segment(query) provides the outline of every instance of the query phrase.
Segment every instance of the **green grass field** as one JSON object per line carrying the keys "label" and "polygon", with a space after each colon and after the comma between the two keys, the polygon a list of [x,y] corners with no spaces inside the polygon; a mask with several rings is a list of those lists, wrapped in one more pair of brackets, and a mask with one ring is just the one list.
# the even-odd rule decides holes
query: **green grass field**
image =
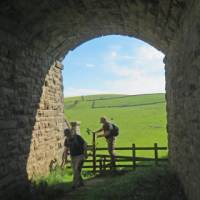
{"label": "green grass field", "polygon": [[[65,113],[66,118],[71,121],[81,121],[81,133],[88,143],[90,144],[92,140],[91,136],[87,134],[86,129],[89,128],[93,130],[98,130],[101,126],[98,119],[102,116],[106,116],[112,121],[118,125],[120,129],[120,133],[116,140],[116,146],[120,147],[125,146],[131,146],[133,142],[138,146],[153,146],[155,142],[160,146],[167,146],[166,120],[165,99],[165,94],[159,94],[137,95],[134,96],[117,95],[96,95],[80,97],[75,97],[65,98],[65,107],[66,105]],[[106,146],[106,142],[104,138],[97,139],[97,146],[100,147]],[[153,152],[144,151],[142,152],[137,152],[137,155],[141,156],[153,156]],[[160,155],[162,156],[166,156],[167,152],[161,152]],[[66,106],[70,104],[72,105],[76,100],[76,104],[70,108],[71,107]],[[129,153],[124,151],[123,155],[127,155]],[[102,108],[95,108],[100,107]]]}
{"label": "green grass field", "polygon": [[[166,128],[165,94],[138,95],[136,96],[116,95],[94,95],[90,96],[65,98],[65,115],[68,120],[73,121],[81,121],[81,134],[90,145],[92,141],[92,136],[87,134],[86,129],[89,128],[93,130],[99,129],[101,126],[98,119],[102,116],[107,116],[110,120],[118,125],[120,129],[120,133],[116,140],[116,146],[121,147],[130,146],[134,143],[138,146],[152,147],[156,142],[160,146],[168,146]],[[114,199],[141,199],[164,199],[168,199],[169,195],[176,196],[176,190],[172,189],[175,187],[169,187],[172,183],[178,184],[174,178],[166,168],[154,168],[137,168],[137,170],[126,175],[114,177],[111,175],[100,178],[91,176],[85,176],[84,178],[88,179],[84,188],[71,194],[71,199]],[[59,199],[58,196],[63,197],[69,192],[71,191],[72,171],[67,168],[63,170],[58,168],[47,176],[39,178],[36,182],[36,188],[38,188],[41,199]],[[136,152],[136,156],[150,157],[154,157],[154,152],[146,151]],[[97,139],[97,147],[106,147],[106,142],[104,138]],[[124,151],[122,152],[117,152],[117,155],[131,155],[132,152]],[[163,157],[167,156],[167,151],[163,152],[159,152],[159,157]],[[105,187],[105,182],[109,185],[111,187]],[[159,192],[159,198],[158,195],[158,187],[160,187]],[[87,171],[83,170],[87,175]],[[45,182],[45,188],[43,185]]]}

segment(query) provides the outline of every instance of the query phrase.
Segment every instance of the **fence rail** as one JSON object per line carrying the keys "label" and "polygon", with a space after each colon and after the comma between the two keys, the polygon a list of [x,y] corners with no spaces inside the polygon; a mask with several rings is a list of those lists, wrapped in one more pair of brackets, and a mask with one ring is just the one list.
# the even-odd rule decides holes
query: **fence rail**
{"label": "fence rail", "polygon": [[[162,151],[166,151],[169,149],[166,147],[161,147],[156,143],[151,147],[138,147],[134,144],[133,143],[131,147],[116,147],[115,150],[119,152],[130,151],[130,156],[118,155],[115,156],[115,169],[123,168],[135,170],[138,167],[148,167],[153,165],[153,164],[158,166],[159,165],[163,163],[168,161],[168,159],[166,158],[160,158],[159,156],[159,152]],[[113,165],[112,164],[110,155],[103,154],[99,153],[102,151],[109,150],[105,147],[96,147],[96,139],[95,134],[93,134],[92,145],[88,145],[88,150],[90,151],[89,158],[89,159],[85,161],[85,165],[82,167],[84,168],[94,172],[94,173],[98,172],[102,172],[113,169]],[[155,154],[154,155],[153,157],[143,157],[137,156],[137,151],[151,151]]]}

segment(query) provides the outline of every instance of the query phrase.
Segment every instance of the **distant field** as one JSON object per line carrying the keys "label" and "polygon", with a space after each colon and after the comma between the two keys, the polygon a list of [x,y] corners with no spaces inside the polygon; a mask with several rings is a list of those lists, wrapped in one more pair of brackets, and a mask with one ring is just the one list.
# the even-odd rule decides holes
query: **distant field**
{"label": "distant field", "polygon": [[84,100],[89,101],[98,99],[102,99],[115,98],[127,96],[128,95],[114,94],[106,94],[108,95],[104,94],[99,94],[101,95],[96,95],[82,96],[78,96],[65,98],[65,103],[66,103],[77,100],[80,101],[82,101],[84,98]]}
{"label": "distant field", "polygon": [[102,100],[96,100],[95,102],[95,106],[96,108],[105,107],[123,107],[134,106],[147,105],[161,103],[165,103],[165,99],[163,95],[162,94],[159,94],[155,95],[144,95],[128,96],[124,96],[116,98],[110,98]]}
{"label": "distant field", "polygon": [[[101,127],[98,119],[102,116],[106,116],[120,127],[120,135],[117,137],[116,146],[131,146],[133,142],[138,146],[153,146],[153,144],[157,142],[161,146],[167,146],[166,120],[165,101],[165,94],[150,94],[146,95],[129,96],[123,95],[96,95],[80,97],[75,97],[65,98],[65,115],[71,122],[76,120],[81,121],[81,130],[82,136],[86,139],[88,143],[91,143],[92,139],[86,132],[86,129],[89,128],[95,130]],[[107,146],[105,141],[102,137],[98,142],[97,146]],[[150,156],[153,155],[148,152],[141,152],[139,155],[145,156],[146,155]],[[160,154],[165,157],[166,153],[165,153]],[[124,152],[124,154],[128,154],[128,152]]]}

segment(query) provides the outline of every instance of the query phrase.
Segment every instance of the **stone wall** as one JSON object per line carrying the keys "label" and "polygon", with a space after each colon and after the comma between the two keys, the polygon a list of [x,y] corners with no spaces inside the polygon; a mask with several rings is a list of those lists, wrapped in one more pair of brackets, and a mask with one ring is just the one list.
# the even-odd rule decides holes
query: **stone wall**
{"label": "stone wall", "polygon": [[200,20],[200,1],[194,1],[193,4],[184,15],[182,26],[180,30],[176,35],[176,39],[169,49],[166,59],[166,75],[167,103],[168,123],[170,162],[172,167],[177,173],[184,187],[189,200],[200,200],[200,175],[199,171],[200,167]]}
{"label": "stone wall", "polygon": [[19,192],[21,187],[17,185],[27,185],[28,179],[35,175],[47,174],[50,161],[55,158],[59,158],[63,136],[63,102],[61,66],[55,63],[50,67],[52,60],[45,53],[40,55],[26,46],[24,42],[9,32],[10,31],[0,30],[0,199],[6,199],[6,194],[13,195],[15,187]]}
{"label": "stone wall", "polygon": [[30,149],[27,165],[27,171],[29,179],[35,176],[39,176],[47,174],[49,171],[50,164],[52,160],[57,160],[57,163],[60,163],[62,152],[63,140],[64,136],[63,131],[63,122],[64,118],[63,113],[64,104],[62,84],[63,80],[62,79],[62,72],[61,74],[62,66],[60,63],[57,62],[52,65],[47,74],[45,80],[44,84],[42,88],[42,93],[35,118],[35,123],[33,127]]}
{"label": "stone wall", "polygon": [[189,200],[200,200],[200,179],[199,175],[200,161],[200,139],[199,135],[200,113],[199,99],[200,95],[200,49],[200,24],[199,20],[200,6],[199,0],[125,0],[121,1],[115,0],[73,0],[69,1],[63,0],[46,0],[40,1],[36,0],[28,1],[24,0],[16,1],[5,0],[0,2],[0,20],[1,24],[0,31],[0,199],[5,199],[5,193],[11,194],[12,188],[20,184],[27,184],[29,178],[48,173],[49,163],[52,159],[59,158],[63,137],[63,106],[62,83],[60,66],[53,61],[61,58],[71,49],[88,40],[99,36],[111,34],[119,34],[138,37],[166,53],[166,67],[168,124],[170,155],[170,163],[179,176],[183,184]]}

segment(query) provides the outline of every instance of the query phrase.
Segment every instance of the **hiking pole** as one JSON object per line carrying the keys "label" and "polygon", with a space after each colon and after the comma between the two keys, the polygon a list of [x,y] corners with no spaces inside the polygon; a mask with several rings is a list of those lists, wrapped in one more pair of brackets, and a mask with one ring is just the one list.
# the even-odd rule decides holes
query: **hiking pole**
{"label": "hiking pole", "polygon": [[97,142],[96,144],[96,138],[95,131],[94,133],[91,129],[87,128],[86,131],[88,135],[91,135],[92,132],[92,146],[94,146],[98,144]]}
{"label": "hiking pole", "polygon": [[71,125],[66,117],[65,117],[64,121],[68,128],[71,129]]}
{"label": "hiking pole", "polygon": [[68,156],[67,158],[68,154],[67,156],[65,152],[64,151],[62,155],[62,159],[61,168],[65,167],[63,166],[66,165],[68,161]]}

